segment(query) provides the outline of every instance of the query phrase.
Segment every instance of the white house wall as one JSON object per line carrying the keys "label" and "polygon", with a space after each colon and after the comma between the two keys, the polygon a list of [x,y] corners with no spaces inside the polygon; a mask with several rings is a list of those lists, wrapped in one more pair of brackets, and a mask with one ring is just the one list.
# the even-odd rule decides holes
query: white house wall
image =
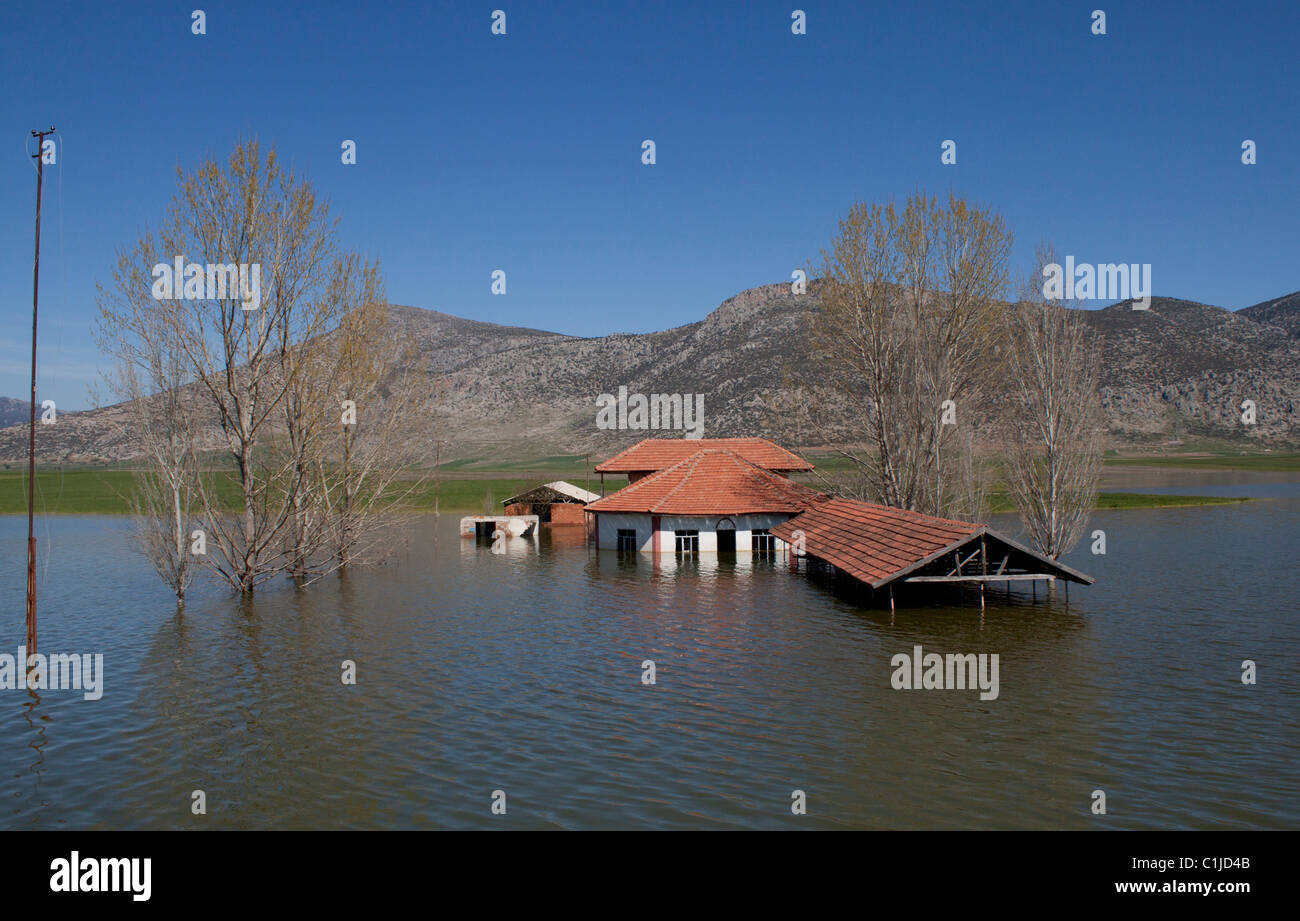
{"label": "white house wall", "polygon": [[[754,529],[770,529],[793,516],[785,513],[727,516],[661,516],[659,524],[659,547],[661,552],[675,553],[675,530],[697,530],[699,534],[699,549],[701,553],[717,551],[717,524],[725,520],[734,523],[736,534],[736,545],[738,553],[750,553],[752,533]],[[617,546],[617,532],[621,529],[635,529],[638,549],[643,552],[652,552],[654,545],[652,541],[652,515],[640,513],[620,513],[604,512],[598,514],[598,529],[599,547],[604,550],[615,550]],[[778,551],[783,551],[786,545],[777,538],[775,542]]]}

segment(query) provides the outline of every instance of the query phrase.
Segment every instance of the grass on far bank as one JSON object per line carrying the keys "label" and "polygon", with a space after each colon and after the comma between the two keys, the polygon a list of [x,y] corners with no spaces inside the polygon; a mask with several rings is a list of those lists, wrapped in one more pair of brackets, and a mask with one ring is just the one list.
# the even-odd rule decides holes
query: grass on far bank
{"label": "grass on far bank", "polygon": [[[1165,508],[1228,505],[1251,501],[1248,497],[1227,497],[1160,494],[1122,493],[1098,493],[1093,509],[1100,510]],[[1009,500],[1002,499],[1002,507],[996,507],[993,511],[1010,512],[1015,510]]]}
{"label": "grass on far bank", "polygon": [[[136,489],[134,472],[118,469],[79,468],[75,469],[38,470],[36,481],[36,510],[38,514],[124,514],[130,511],[130,498]],[[492,508],[499,513],[502,500],[539,484],[542,480],[521,478],[451,479],[445,476],[436,484],[437,506],[440,511],[462,513],[483,513],[486,498],[490,493]],[[25,471],[0,471],[0,514],[26,513],[27,508],[27,479]],[[412,498],[417,508],[433,510],[435,506],[435,483],[431,480],[421,485]],[[226,474],[219,492],[226,507],[234,510],[241,504],[235,481]]]}
{"label": "grass on far bank", "polygon": [[[78,468],[37,470],[36,510],[38,514],[123,514],[129,510],[128,498],[135,489],[134,475],[130,471],[118,469]],[[483,513],[489,493],[491,508],[499,514],[502,500],[544,482],[542,477],[484,477],[484,472],[476,471],[474,478],[454,478],[445,472],[436,485],[439,512],[464,514]],[[1100,493],[1095,506],[1099,509],[1138,509],[1231,504],[1245,500],[1241,498],[1127,493]],[[0,514],[26,513],[26,471],[0,471]],[[435,483],[431,480],[423,484],[413,499],[418,509],[434,509]],[[221,490],[229,508],[237,507],[238,494],[233,481],[228,479]],[[993,512],[1014,511],[1006,495],[994,496]],[[620,488],[626,481],[611,477],[606,484],[607,493]],[[599,491],[599,484],[592,482],[594,491]]]}
{"label": "grass on far bank", "polygon": [[1273,454],[1215,455],[1118,456],[1104,458],[1105,466],[1132,466],[1203,470],[1300,471],[1300,454],[1278,453]]}

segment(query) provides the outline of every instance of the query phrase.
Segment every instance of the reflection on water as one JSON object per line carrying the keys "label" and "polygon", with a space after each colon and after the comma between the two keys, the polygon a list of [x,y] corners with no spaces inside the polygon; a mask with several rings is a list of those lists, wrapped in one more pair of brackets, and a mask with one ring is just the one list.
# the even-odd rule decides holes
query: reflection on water
{"label": "reflection on water", "polygon": [[[509,539],[504,555],[456,534],[456,516],[417,519],[399,560],[300,590],[281,584],[245,603],[207,587],[178,615],[155,577],[124,543],[124,522],[103,518],[50,518],[41,585],[41,650],[104,653],[105,692],[98,702],[72,692],[0,691],[0,779],[4,827],[1219,827],[1294,827],[1300,819],[1300,683],[1293,668],[1300,631],[1289,570],[1299,557],[1296,497],[1231,506],[1100,513],[1091,526],[1107,530],[1109,554],[1093,558],[1085,542],[1068,562],[1098,577],[1098,586],[1072,590],[1070,603],[1006,604],[993,592],[982,618],[977,605],[861,609],[777,559],[595,554],[576,528],[546,528],[534,539]],[[896,691],[890,685],[890,657],[919,645],[926,651],[1000,654],[1000,696],[983,702],[976,691]],[[23,567],[13,564],[1,576],[15,649],[22,633]],[[24,520],[0,518],[0,546],[21,561]],[[1259,662],[1259,685],[1240,685],[1240,665],[1247,657]],[[1110,815],[1090,815],[1090,793],[1106,789]],[[807,791],[809,815],[790,815],[790,792]],[[489,814],[494,789],[507,791],[508,815]],[[208,815],[190,815],[191,792],[206,792]],[[657,685],[640,684],[643,660],[656,661]],[[343,660],[356,662],[357,686],[340,682]]]}

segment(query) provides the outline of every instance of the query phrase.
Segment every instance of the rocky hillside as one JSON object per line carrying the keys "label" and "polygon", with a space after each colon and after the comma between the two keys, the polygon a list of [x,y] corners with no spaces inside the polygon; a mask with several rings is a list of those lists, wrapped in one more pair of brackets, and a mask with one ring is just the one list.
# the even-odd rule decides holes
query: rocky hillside
{"label": "rocky hillside", "polygon": [[[815,387],[819,377],[815,363],[807,360],[805,342],[814,299],[793,296],[786,284],[749,289],[728,300],[699,322],[659,332],[586,338],[484,323],[413,307],[393,307],[393,338],[417,343],[449,385],[444,438],[452,444],[442,457],[497,457],[506,461],[554,453],[610,454],[651,432],[605,431],[596,428],[596,397],[625,385],[630,393],[704,393],[706,436],[764,435],[794,445],[805,441],[776,407],[788,381]],[[1112,440],[1119,444],[1161,442],[1188,436],[1211,436],[1262,444],[1295,445],[1300,438],[1296,414],[1300,399],[1300,300],[1299,292],[1237,312],[1186,301],[1155,297],[1148,311],[1133,311],[1129,301],[1084,315],[1102,350],[1104,373],[1102,396]],[[38,433],[44,462],[92,462],[120,459],[131,452],[112,407],[71,416]],[[22,426],[0,430],[0,461],[12,462],[25,454]],[[1258,423],[1252,427],[1240,425],[1240,402],[1249,397],[1258,406]]]}
{"label": "rocky hillside", "polygon": [[[1103,347],[1103,403],[1112,435],[1119,441],[1174,438],[1189,435],[1212,436],[1256,442],[1295,443],[1300,436],[1300,342],[1279,325],[1262,321],[1246,310],[1236,312],[1194,302],[1156,297],[1147,311],[1132,310],[1128,301],[1084,315]],[[1257,408],[1257,425],[1241,425],[1241,402],[1253,399]],[[1298,296],[1291,294],[1293,320]]]}
{"label": "rocky hillside", "polygon": [[8,426],[29,420],[30,404],[26,401],[5,397],[0,397],[0,427]]}
{"label": "rocky hillside", "polygon": [[1261,303],[1241,310],[1239,314],[1259,323],[1271,325],[1284,329],[1292,338],[1300,338],[1300,292],[1291,294]]}

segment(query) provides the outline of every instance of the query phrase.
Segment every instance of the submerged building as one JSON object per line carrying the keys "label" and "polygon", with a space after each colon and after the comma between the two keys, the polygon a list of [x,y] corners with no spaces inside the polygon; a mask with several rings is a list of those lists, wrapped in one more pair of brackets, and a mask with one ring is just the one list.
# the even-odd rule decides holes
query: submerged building
{"label": "submerged building", "polygon": [[[813,470],[812,464],[763,438],[737,439],[646,439],[594,468],[602,474],[602,496],[584,506],[597,549],[658,554],[790,553],[793,559],[805,559],[809,568],[851,580],[869,594],[894,603],[895,588],[950,585],[977,586],[982,602],[985,584],[1056,583],[1092,584],[1092,577],[1031,550],[982,524],[960,521],[828,495],[788,478],[788,473]],[[604,496],[606,474],[627,474],[629,486]]]}
{"label": "submerged building", "polygon": [[503,500],[506,516],[536,515],[541,523],[582,525],[586,522],[585,507],[589,503],[599,499],[599,495],[564,481],[555,481],[534,488]]}
{"label": "submerged building", "polygon": [[775,538],[792,544],[796,553],[832,575],[850,577],[874,596],[887,597],[892,606],[896,589],[950,584],[977,588],[982,602],[986,584],[1000,584],[1009,591],[1012,584],[1063,583],[1091,584],[1096,580],[1058,561],[1054,561],[981,524],[953,520],[854,500],[831,497],[772,528]]}
{"label": "submerged building", "polygon": [[[597,469],[618,461],[627,468],[631,485],[587,505],[597,548],[630,551],[698,553],[705,552],[771,552],[777,549],[770,529],[826,498],[811,488],[795,482],[728,447],[716,447],[716,442],[741,440],[679,441],[673,444],[690,446],[694,451],[674,461],[673,452],[656,445],[639,452],[645,441]],[[773,447],[785,457],[748,446],[750,456],[782,465],[782,469],[811,469],[811,465],[761,439],[744,439]],[[672,463],[655,471],[645,467],[660,458]]]}

